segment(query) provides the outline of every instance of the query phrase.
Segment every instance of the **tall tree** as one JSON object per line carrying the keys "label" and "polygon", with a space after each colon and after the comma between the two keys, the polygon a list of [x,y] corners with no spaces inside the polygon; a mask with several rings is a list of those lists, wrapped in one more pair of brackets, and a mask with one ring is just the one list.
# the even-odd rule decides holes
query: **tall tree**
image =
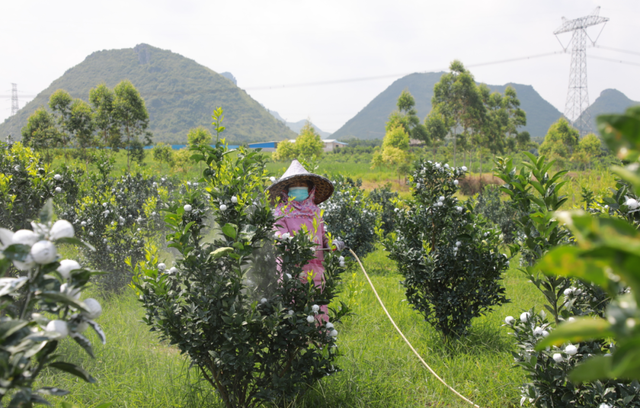
{"label": "tall tree", "polygon": [[383,166],[387,166],[395,169],[398,175],[398,183],[400,183],[401,176],[407,173],[410,169],[409,165],[411,157],[408,151],[409,145],[409,135],[402,126],[398,126],[386,132],[383,142],[382,147],[374,153],[372,163],[372,168]]}
{"label": "tall tree", "polygon": [[425,119],[426,141],[429,144],[433,147],[433,155],[436,156],[437,152],[437,148],[440,143],[444,141],[448,132],[448,130],[445,117],[436,109],[432,109]]}
{"label": "tall tree", "polygon": [[127,166],[129,171],[131,158],[141,163],[144,158],[144,146],[151,144],[151,134],[147,129],[149,125],[149,117],[145,103],[138,91],[129,80],[123,80],[114,89],[115,95],[114,106],[115,116],[117,119],[121,134],[126,138],[121,142],[127,150]]}
{"label": "tall tree", "polygon": [[117,121],[114,103],[115,103],[115,93],[104,84],[101,84],[90,90],[89,99],[93,111],[95,128],[98,133],[98,137],[102,145],[110,147],[116,151],[120,146],[121,137],[120,128]]}
{"label": "tall tree", "polygon": [[545,138],[539,149],[540,153],[550,158],[556,159],[558,164],[562,166],[562,161],[570,158],[579,141],[579,131],[571,126],[571,124],[562,116],[560,119],[551,125]]}
{"label": "tall tree", "polygon": [[405,89],[401,93],[397,101],[397,110],[391,113],[385,127],[387,132],[399,126],[402,126],[407,134],[414,139],[421,140],[428,143],[429,141],[425,125],[421,124],[415,108],[415,100],[411,93]]}
{"label": "tall tree", "polygon": [[324,149],[324,143],[319,135],[308,119],[296,139],[295,148],[298,156],[306,160],[310,159],[314,156],[321,157]]}
{"label": "tall tree", "polygon": [[450,66],[450,72],[443,75],[440,80],[434,87],[434,95],[432,99],[432,108],[440,113],[444,118],[446,127],[453,140],[454,167],[456,164],[456,147],[459,139],[465,139],[469,136],[469,132],[478,132],[483,124],[485,113],[485,107],[472,74],[466,69],[460,61],[454,60]]}
{"label": "tall tree", "polygon": [[56,121],[53,115],[48,112],[44,107],[39,107],[28,119],[27,124],[21,130],[22,138],[24,144],[38,151],[45,151],[45,160],[50,161],[52,156],[48,153],[49,149],[57,147],[61,144],[61,135],[56,125]]}
{"label": "tall tree", "polygon": [[66,125],[69,121],[71,114],[71,107],[73,99],[67,91],[59,89],[50,96],[49,105],[52,111],[60,131],[61,140],[60,141],[63,146],[68,145],[71,141],[71,135],[66,127]]}

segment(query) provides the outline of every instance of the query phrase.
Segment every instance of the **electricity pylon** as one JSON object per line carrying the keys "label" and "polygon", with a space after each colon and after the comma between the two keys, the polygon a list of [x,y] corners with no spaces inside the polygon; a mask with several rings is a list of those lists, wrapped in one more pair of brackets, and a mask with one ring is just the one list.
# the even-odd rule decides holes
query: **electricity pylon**
{"label": "electricity pylon", "polygon": [[11,116],[12,116],[18,112],[19,108],[18,95],[17,89],[17,85],[18,84],[12,83],[12,88],[11,109]]}
{"label": "electricity pylon", "polygon": [[580,132],[581,135],[586,134],[591,127],[591,119],[589,114],[580,116],[589,106],[586,51],[588,38],[594,46],[600,34],[592,41],[585,28],[607,22],[608,18],[599,16],[600,7],[597,7],[590,15],[572,20],[568,20],[562,16],[563,24],[553,32],[556,36],[561,33],[572,32],[572,36],[570,42],[563,48],[565,53],[571,44],[571,65],[568,90],[564,114]]}

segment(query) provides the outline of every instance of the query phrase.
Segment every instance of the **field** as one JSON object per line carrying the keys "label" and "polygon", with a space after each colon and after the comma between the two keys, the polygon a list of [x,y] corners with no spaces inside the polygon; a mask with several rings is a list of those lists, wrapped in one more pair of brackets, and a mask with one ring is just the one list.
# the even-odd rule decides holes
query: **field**
{"label": "field", "polygon": [[[38,381],[41,386],[54,385],[72,391],[68,397],[51,397],[57,403],[68,402],[81,407],[93,407],[105,402],[113,402],[116,407],[224,407],[214,391],[195,369],[190,369],[188,359],[166,341],[162,341],[141,321],[144,311],[131,287],[122,293],[109,296],[94,289],[92,295],[101,301],[104,311],[99,322],[108,336],[104,347],[92,333],[91,341],[96,345],[96,359],[89,358],[70,340],[64,340],[60,352],[85,368],[99,381],[91,386],[67,375],[46,371]],[[526,379],[523,372],[513,364],[514,341],[503,324],[506,316],[515,316],[532,307],[542,309],[543,297],[518,269],[516,257],[502,280],[510,302],[475,320],[469,335],[459,340],[445,341],[406,301],[400,275],[380,244],[363,262],[386,306],[402,330],[429,365],[450,385],[482,407],[519,407],[520,386]],[[420,363],[396,332],[377,302],[357,264],[353,263],[349,268],[338,299],[353,307],[353,314],[338,326],[341,357],[336,362],[343,371],[323,380],[303,395],[295,407],[462,407],[468,405],[435,379]],[[368,191],[389,183],[404,199],[410,196],[409,186],[389,169],[370,170],[369,155],[347,158],[328,154],[320,163],[316,172],[322,174],[339,173],[363,180],[363,187]],[[616,184],[612,174],[606,170],[571,172],[565,192],[569,198],[566,208],[583,206],[581,187],[587,185],[598,195]],[[131,170],[151,174],[170,174],[184,181],[198,181],[199,168],[191,165],[176,169],[156,162],[148,155],[143,166],[134,165]],[[125,173],[126,161],[123,154],[117,154],[113,176]],[[269,163],[267,169],[275,176],[281,175],[290,163]],[[54,168],[69,159],[59,155],[53,162]],[[490,172],[484,172],[483,177],[490,180]],[[469,196],[459,195],[462,200]]]}
{"label": "field", "polygon": [[[68,376],[50,373],[41,379],[41,385],[53,384],[71,391],[70,396],[60,399],[84,407],[96,406],[99,402],[113,401],[117,407],[222,407],[208,385],[197,375],[196,370],[189,370],[187,360],[173,347],[160,341],[140,320],[144,312],[131,289],[121,295],[106,299],[100,322],[108,336],[107,345],[96,345],[96,360],[88,358],[69,340],[63,349],[98,379],[98,384],[89,385]],[[354,263],[350,269],[340,298],[354,306],[354,315],[338,328],[341,353],[338,363],[344,371],[328,378],[305,394],[298,407],[458,407],[469,406],[440,383],[424,368],[399,336],[378,304],[361,271]],[[482,407],[513,407],[518,397],[518,385],[524,381],[523,373],[513,367],[513,343],[508,329],[502,326],[505,316],[520,314],[522,309],[541,304],[541,295],[513,265],[506,275],[504,282],[508,297],[513,301],[474,321],[470,336],[447,344],[404,300],[404,291],[399,282],[401,278],[381,248],[364,258],[364,264],[387,308],[407,337],[429,365],[450,385]]]}

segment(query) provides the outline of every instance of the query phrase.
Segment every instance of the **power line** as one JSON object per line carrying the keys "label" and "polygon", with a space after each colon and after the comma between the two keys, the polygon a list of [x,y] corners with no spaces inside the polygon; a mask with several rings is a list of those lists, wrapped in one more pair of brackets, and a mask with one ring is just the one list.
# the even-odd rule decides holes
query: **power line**
{"label": "power line", "polygon": [[623,53],[640,56],[640,52],[631,51],[627,50],[618,49],[604,46],[598,46],[594,45],[595,48],[597,48],[609,50]]}
{"label": "power line", "polygon": [[614,59],[611,58],[601,57],[591,55],[587,57],[590,58],[602,60],[606,61],[615,62],[623,64],[636,66],[640,66],[640,63],[638,63],[626,61]]}

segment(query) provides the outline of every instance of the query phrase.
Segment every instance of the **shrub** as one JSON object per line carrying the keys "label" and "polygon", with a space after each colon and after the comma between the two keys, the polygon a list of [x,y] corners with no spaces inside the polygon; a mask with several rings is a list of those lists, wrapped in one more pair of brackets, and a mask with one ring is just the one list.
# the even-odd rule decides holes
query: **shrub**
{"label": "shrub", "polygon": [[384,243],[390,258],[397,263],[398,271],[404,275],[407,299],[424,316],[426,320],[446,337],[466,335],[472,319],[485,313],[495,306],[507,302],[500,280],[509,263],[506,255],[500,253],[500,229],[491,228],[483,217],[473,213],[470,206],[464,206],[453,196],[458,190],[458,180],[466,172],[461,168],[452,168],[428,161],[421,163],[410,178],[412,186],[412,200],[407,202],[407,209],[397,209],[397,233],[391,233]]}
{"label": "shrub", "polygon": [[512,243],[517,233],[518,228],[516,222],[518,215],[517,210],[501,199],[503,194],[499,187],[495,185],[490,184],[485,186],[481,194],[477,198],[474,207],[474,213],[481,214],[486,218],[498,226],[502,232],[504,242],[508,244]]}
{"label": "shrub", "polygon": [[640,384],[636,382],[623,382],[616,380],[595,381],[590,383],[576,384],[567,381],[568,373],[592,355],[601,355],[610,352],[612,344],[601,341],[591,341],[565,345],[561,348],[553,346],[536,352],[536,345],[555,330],[553,324],[547,320],[544,312],[537,313],[532,308],[515,318],[508,317],[506,326],[513,329],[513,334],[518,345],[518,352],[513,353],[516,364],[526,372],[530,382],[523,384],[521,390],[522,396],[520,404],[526,406],[533,406],[541,408],[596,407],[640,407]]}
{"label": "shrub", "polygon": [[378,215],[380,211],[379,205],[368,200],[361,186],[361,179],[356,180],[340,175],[331,177],[335,188],[334,193],[331,198],[320,205],[325,223],[326,231],[332,234],[334,238],[341,240],[359,256],[363,257],[375,249],[376,231],[380,224],[380,219]]}
{"label": "shrub", "polygon": [[399,198],[399,196],[397,192],[391,190],[391,184],[387,183],[386,185],[380,188],[377,188],[371,191],[368,197],[369,202],[379,205],[381,222],[381,227],[385,235],[386,235],[395,230],[395,213],[396,203]]}
{"label": "shrub", "polygon": [[[226,407],[255,407],[266,401],[280,402],[294,398],[316,381],[337,371],[334,361],[337,354],[336,342],[337,330],[333,327],[348,310],[344,306],[325,326],[316,318],[320,305],[329,304],[336,295],[336,286],[343,268],[339,253],[328,253],[324,261],[326,282],[323,288],[316,287],[309,276],[299,278],[304,264],[314,257],[313,244],[305,232],[275,239],[273,213],[263,189],[267,174],[262,156],[241,147],[234,157],[219,141],[215,147],[195,146],[196,157],[205,164],[206,192],[199,190],[186,193],[182,204],[170,206],[165,215],[172,247],[179,251],[181,258],[170,268],[159,262],[153,251],[149,251],[145,262],[136,265],[135,284],[147,313],[144,321],[187,355],[207,380],[218,392]],[[205,222],[216,225],[214,234],[206,234]]]}
{"label": "shrub", "polygon": [[36,219],[40,210],[47,199],[52,197],[56,192],[56,185],[48,166],[44,164],[39,155],[19,142],[8,144],[0,142],[0,224],[10,229],[28,228],[30,220]]}
{"label": "shrub", "polygon": [[[64,362],[56,352],[59,342],[68,336],[81,346],[93,358],[92,344],[82,333],[90,326],[99,336],[103,343],[107,340],[99,325],[94,321],[101,313],[101,305],[94,299],[79,300],[81,293],[95,273],[80,266],[76,261],[59,259],[56,246],[60,244],[83,244],[75,238],[73,228],[69,222],[60,219],[53,224],[52,204],[50,200],[40,213],[40,218],[32,224],[33,230],[19,230],[15,232],[0,228],[0,273],[3,277],[0,281],[0,360],[0,405],[5,397],[11,397],[9,407],[30,407],[34,404],[49,404],[44,397],[49,395],[62,396],[69,393],[64,390],[49,386],[33,389],[34,384],[42,370],[49,367],[67,372],[91,383],[96,381],[86,371],[72,363]],[[20,277],[6,277],[11,263],[22,273]]]}

